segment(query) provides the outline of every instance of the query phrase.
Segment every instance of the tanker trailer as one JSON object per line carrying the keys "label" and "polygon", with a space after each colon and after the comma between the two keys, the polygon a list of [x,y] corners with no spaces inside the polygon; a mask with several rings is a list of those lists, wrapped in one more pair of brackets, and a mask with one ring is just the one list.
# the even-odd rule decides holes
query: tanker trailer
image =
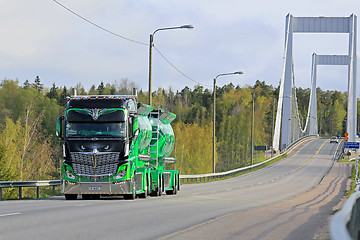
{"label": "tanker trailer", "polygon": [[179,175],[178,170],[166,170],[166,163],[175,163],[177,159],[169,157],[174,147],[175,142],[175,138],[173,130],[170,124],[176,117],[175,114],[162,109],[154,110],[150,113],[150,120],[152,127],[152,138],[150,144],[150,150],[149,152],[151,156],[150,165],[152,166],[151,177],[152,188],[151,194],[154,196],[160,196],[164,190],[168,195],[176,194],[180,187]]}

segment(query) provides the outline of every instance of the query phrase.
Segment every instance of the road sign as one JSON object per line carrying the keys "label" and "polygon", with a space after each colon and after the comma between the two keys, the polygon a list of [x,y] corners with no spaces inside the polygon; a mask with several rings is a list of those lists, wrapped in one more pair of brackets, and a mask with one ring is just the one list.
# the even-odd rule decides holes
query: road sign
{"label": "road sign", "polygon": [[264,151],[268,150],[268,146],[254,146],[254,150],[260,151]]}
{"label": "road sign", "polygon": [[344,144],[344,148],[348,148],[359,149],[359,142],[345,142]]}

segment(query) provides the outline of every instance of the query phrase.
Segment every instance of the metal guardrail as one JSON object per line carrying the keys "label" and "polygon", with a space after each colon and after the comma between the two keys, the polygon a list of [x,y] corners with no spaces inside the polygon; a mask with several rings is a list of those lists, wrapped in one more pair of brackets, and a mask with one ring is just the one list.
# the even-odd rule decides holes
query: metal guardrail
{"label": "metal guardrail", "polygon": [[297,144],[307,139],[315,137],[318,137],[318,135],[308,135],[310,136],[303,137],[294,142],[286,148],[283,152],[283,153],[277,155],[263,162],[248,166],[231,170],[225,172],[215,173],[204,174],[192,175],[180,175],[180,180],[182,183],[197,182],[203,182],[212,180],[219,179],[230,176],[233,176],[245,171],[250,170],[254,168],[256,168],[273,160],[279,157],[284,155],[294,148]]}
{"label": "metal guardrail", "polygon": [[360,191],[353,193],[345,203],[341,211],[337,212],[332,219],[330,223],[330,236],[332,240],[344,240],[359,239],[360,235]]}
{"label": "metal guardrail", "polygon": [[37,198],[40,198],[40,187],[51,186],[53,186],[53,191],[55,191],[55,187],[60,185],[60,180],[46,180],[42,181],[4,181],[0,182],[0,200],[2,200],[2,189],[5,188],[19,188],[19,199],[22,199],[22,188],[25,187],[36,187],[37,193]]}
{"label": "metal guardrail", "polygon": [[333,160],[338,160],[343,158],[344,152],[344,142],[345,142],[344,140],[340,140],[339,146],[336,150],[335,156],[334,156]]}

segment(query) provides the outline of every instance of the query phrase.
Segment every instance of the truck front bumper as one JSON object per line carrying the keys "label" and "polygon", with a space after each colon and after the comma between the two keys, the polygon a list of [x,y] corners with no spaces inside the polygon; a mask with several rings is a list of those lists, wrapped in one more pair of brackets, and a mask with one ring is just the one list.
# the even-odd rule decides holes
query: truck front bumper
{"label": "truck front bumper", "polygon": [[114,195],[131,194],[131,188],[132,190],[131,181],[127,180],[119,182],[114,183],[112,182],[73,182],[65,180],[62,180],[62,192],[65,194],[93,194],[110,195]]}

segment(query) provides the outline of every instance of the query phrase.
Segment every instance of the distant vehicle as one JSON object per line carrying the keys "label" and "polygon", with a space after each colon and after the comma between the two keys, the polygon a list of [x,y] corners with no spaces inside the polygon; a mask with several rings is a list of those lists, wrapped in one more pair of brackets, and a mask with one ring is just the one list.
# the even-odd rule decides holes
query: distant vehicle
{"label": "distant vehicle", "polygon": [[334,136],[330,139],[330,143],[338,143],[338,138],[335,136]]}

